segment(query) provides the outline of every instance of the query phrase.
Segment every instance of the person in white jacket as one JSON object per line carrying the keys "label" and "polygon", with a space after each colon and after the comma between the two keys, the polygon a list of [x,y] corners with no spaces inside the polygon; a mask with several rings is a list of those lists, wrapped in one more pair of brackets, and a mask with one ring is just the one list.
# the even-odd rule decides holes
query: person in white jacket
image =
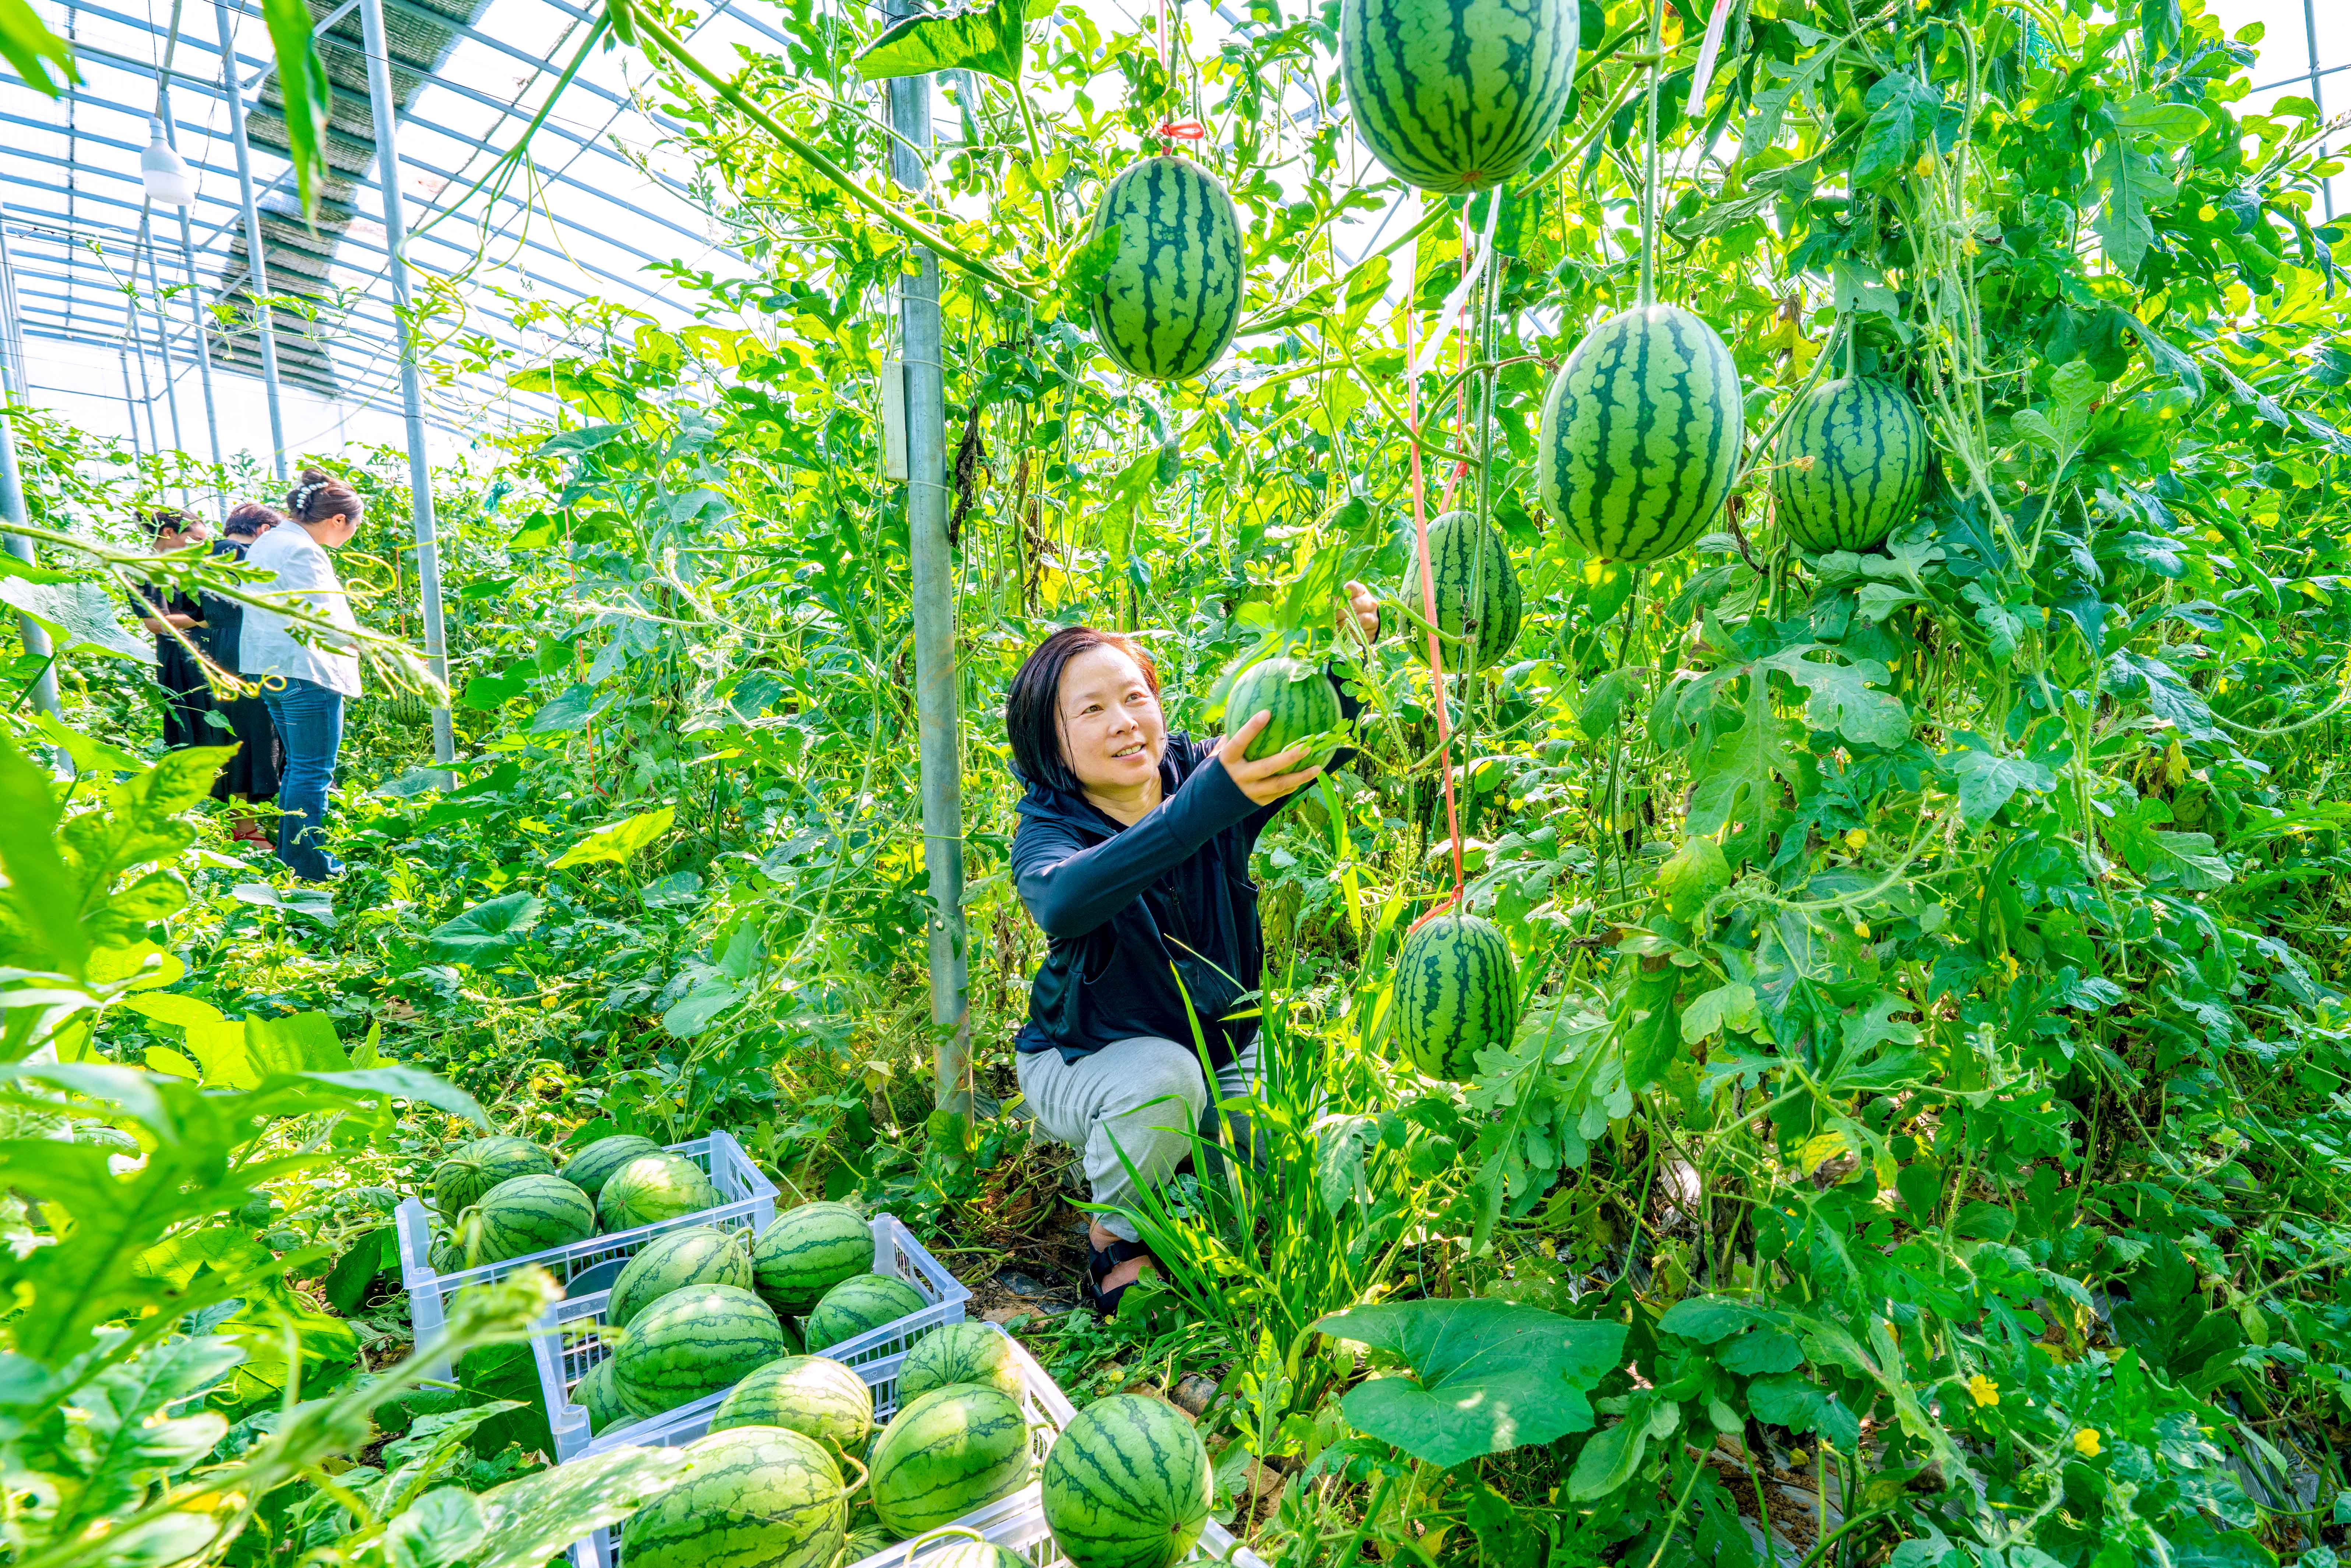
{"label": "person in white jacket", "polygon": [[[360,669],[353,641],[296,626],[284,616],[250,606],[245,611],[237,664],[243,676],[258,684],[285,750],[277,852],[285,863],[304,880],[325,881],[340,874],[340,862],[325,849],[327,805],[341,737],[344,703],[361,695]],[[350,486],[312,466],[288,494],[285,511],[290,525],[273,528],[250,548],[246,563],[276,575],[258,587],[264,593],[293,595],[311,612],[355,632],[358,627],[329,553],[350,541],[361,521],[363,503]]]}

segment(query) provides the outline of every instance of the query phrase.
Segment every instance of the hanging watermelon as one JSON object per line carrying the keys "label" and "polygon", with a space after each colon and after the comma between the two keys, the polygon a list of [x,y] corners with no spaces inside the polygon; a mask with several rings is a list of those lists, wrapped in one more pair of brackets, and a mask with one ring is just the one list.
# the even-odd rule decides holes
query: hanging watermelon
{"label": "hanging watermelon", "polygon": [[1736,472],[1744,438],[1744,415],[1739,375],[1730,352],[1709,326],[1686,308],[1653,304],[1622,311],[1593,327],[1561,368],[1542,405],[1537,460],[1540,496],[1576,546],[1591,556],[1638,564],[1668,557],[1692,543],[1719,514]]}
{"label": "hanging watermelon", "polygon": [[1099,237],[1113,223],[1118,228],[1115,252],[1092,305],[1098,341],[1112,360],[1134,375],[1156,381],[1194,377],[1212,367],[1229,344],[1239,322],[1245,273],[1239,217],[1228,194],[1214,176],[1186,157],[1167,153],[1131,165],[1109,184],[1092,218],[1091,234]]}
{"label": "hanging watermelon", "polygon": [[1344,88],[1358,134],[1381,164],[1414,187],[1439,195],[1480,191],[1499,185],[1531,162],[1555,131],[1572,94],[1581,15],[1576,0],[1341,0],[1340,52]]}
{"label": "hanging watermelon", "polygon": [[1847,375],[1817,387],[1802,402],[1781,438],[1771,486],[1779,523],[1798,545],[1809,551],[1873,550],[1917,511],[1932,452],[1925,423],[1905,392],[1891,382]]}

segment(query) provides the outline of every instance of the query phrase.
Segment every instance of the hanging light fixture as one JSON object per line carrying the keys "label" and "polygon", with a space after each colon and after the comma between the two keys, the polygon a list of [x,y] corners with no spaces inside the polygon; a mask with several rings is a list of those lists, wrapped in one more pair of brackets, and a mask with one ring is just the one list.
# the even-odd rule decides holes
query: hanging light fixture
{"label": "hanging light fixture", "polygon": [[141,158],[142,185],[151,199],[159,204],[183,207],[193,202],[195,192],[194,174],[187,162],[166,141],[163,123],[159,117],[151,117],[151,141]]}

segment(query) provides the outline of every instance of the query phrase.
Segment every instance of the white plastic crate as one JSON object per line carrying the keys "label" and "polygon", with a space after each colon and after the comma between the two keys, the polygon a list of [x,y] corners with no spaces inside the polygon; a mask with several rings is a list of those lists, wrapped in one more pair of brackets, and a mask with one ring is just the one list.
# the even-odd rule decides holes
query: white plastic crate
{"label": "white plastic crate", "polygon": [[[571,1401],[570,1390],[608,1353],[601,1321],[610,1292],[605,1291],[559,1302],[538,1322],[532,1343],[559,1462],[619,1447],[650,1445],[685,1440],[669,1435],[696,1421],[689,1437],[700,1434],[725,1391],[649,1419],[617,1427],[590,1437],[586,1409]],[[894,1275],[914,1286],[929,1305],[835,1345],[806,1348],[859,1369],[888,1360],[893,1379],[896,1361],[920,1337],[941,1325],[963,1322],[969,1293],[893,1216],[882,1213],[870,1220],[874,1241],[873,1272]]]}
{"label": "white plastic crate", "polygon": [[395,1217],[402,1281],[410,1298],[414,1339],[421,1343],[444,1323],[447,1303],[465,1287],[496,1281],[528,1266],[545,1267],[564,1286],[597,1265],[631,1257],[659,1235],[685,1227],[706,1225],[757,1233],[775,1218],[778,1188],[759,1173],[739,1144],[725,1131],[714,1131],[705,1137],[670,1145],[669,1151],[692,1161],[708,1176],[725,1201],[715,1207],[496,1263],[444,1273],[434,1271],[429,1260],[434,1222],[432,1211],[413,1196],[399,1206]]}
{"label": "white plastic crate", "polygon": [[[1040,1485],[1033,1479],[1019,1491],[954,1521],[955,1527],[976,1531],[1040,1568],[1069,1568],[1044,1522]],[[1030,1424],[1032,1464],[1041,1466],[1056,1437],[1076,1412],[1056,1385],[1017,1341],[1008,1341],[1024,1380],[1023,1407]],[[721,1395],[672,1412],[652,1422],[636,1424],[634,1441],[644,1446],[679,1446],[703,1435]],[[860,1364],[856,1369],[873,1393],[877,1427],[897,1410],[897,1376],[904,1359],[904,1350]],[[888,1547],[845,1568],[905,1568],[968,1536],[941,1535]],[[570,1548],[571,1568],[622,1568],[620,1543],[622,1525],[598,1531]],[[1228,1562],[1241,1568],[1266,1568],[1259,1559],[1238,1546],[1228,1531],[1208,1521],[1189,1562]]]}

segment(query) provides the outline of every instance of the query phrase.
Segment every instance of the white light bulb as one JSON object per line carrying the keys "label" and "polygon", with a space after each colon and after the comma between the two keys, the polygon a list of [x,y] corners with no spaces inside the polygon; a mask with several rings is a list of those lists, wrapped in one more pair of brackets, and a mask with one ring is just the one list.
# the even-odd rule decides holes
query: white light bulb
{"label": "white light bulb", "polygon": [[184,159],[166,141],[162,120],[151,116],[151,141],[141,158],[142,184],[148,195],[156,203],[184,207],[194,200],[195,182],[193,171]]}

